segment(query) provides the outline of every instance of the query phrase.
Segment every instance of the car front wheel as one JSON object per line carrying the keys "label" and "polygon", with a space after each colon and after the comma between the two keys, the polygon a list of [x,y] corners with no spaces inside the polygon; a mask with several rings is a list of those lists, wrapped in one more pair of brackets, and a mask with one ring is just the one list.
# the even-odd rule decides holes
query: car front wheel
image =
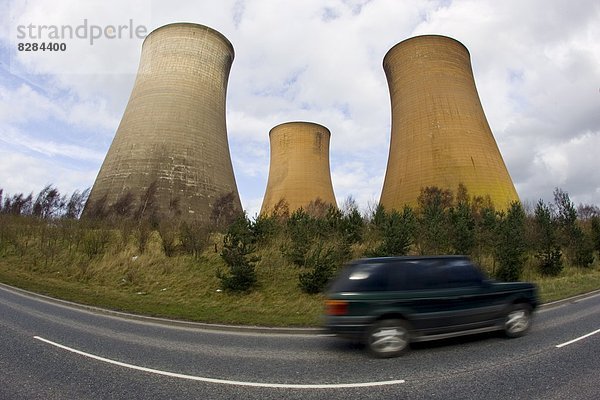
{"label": "car front wheel", "polygon": [[409,329],[404,321],[397,319],[388,319],[377,321],[371,328],[368,333],[367,341],[367,345],[371,353],[375,356],[381,358],[387,358],[399,356],[407,350],[410,339]]}
{"label": "car front wheel", "polygon": [[523,336],[529,329],[531,325],[531,307],[526,304],[517,304],[512,306],[505,319],[504,329],[506,336],[511,338]]}

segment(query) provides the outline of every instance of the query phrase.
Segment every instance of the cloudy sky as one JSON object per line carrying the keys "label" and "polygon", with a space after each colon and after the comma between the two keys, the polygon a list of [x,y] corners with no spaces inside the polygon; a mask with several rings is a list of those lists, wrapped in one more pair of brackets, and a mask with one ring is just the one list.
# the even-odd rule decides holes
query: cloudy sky
{"label": "cloudy sky", "polygon": [[[233,44],[236,54],[230,75],[227,103],[227,123],[233,163],[242,203],[251,217],[260,209],[269,169],[268,131],[278,123],[300,120],[313,121],[328,127],[332,133],[330,152],[333,186],[339,204],[351,194],[363,209],[378,201],[386,168],[390,130],[390,107],[388,89],[381,61],[392,45],[418,34],[442,34],[459,40],[470,50],[476,83],[484,110],[522,201],[550,200],[555,186],[567,191],[575,203],[600,204],[600,4],[597,0],[415,1],[405,0],[242,0],[156,1],[0,0],[0,186],[6,193],[35,192],[51,182],[64,193],[91,187],[117,128],[134,82],[143,36],[124,30],[120,38],[90,38],[91,26],[126,25],[148,31],[172,22],[193,22],[209,26],[223,33]],[[67,44],[67,51],[19,52],[18,43],[33,42],[40,26],[80,26],[87,22],[87,38],[55,40]]]}

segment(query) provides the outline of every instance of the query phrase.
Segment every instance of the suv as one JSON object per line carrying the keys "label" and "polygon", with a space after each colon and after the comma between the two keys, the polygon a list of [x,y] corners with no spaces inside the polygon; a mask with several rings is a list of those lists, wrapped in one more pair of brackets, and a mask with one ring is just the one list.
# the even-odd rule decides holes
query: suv
{"label": "suv", "polygon": [[466,256],[422,256],[418,257],[390,257],[361,259],[351,263],[344,268],[330,286],[326,298],[326,327],[329,332],[365,342],[371,353],[378,357],[395,357],[406,351],[410,342],[424,341],[498,330],[503,330],[508,337],[521,337],[530,328],[532,311],[538,306],[536,286],[531,283],[519,282],[505,283],[486,279],[480,270]]}

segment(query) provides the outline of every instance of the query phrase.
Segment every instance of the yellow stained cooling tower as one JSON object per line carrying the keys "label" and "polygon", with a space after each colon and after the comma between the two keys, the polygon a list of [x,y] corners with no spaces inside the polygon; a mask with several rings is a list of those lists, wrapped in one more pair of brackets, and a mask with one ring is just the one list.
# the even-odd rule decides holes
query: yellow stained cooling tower
{"label": "yellow stained cooling tower", "polygon": [[187,23],[174,23],[155,29],[144,40],[138,72],[132,92],[121,122],[92,189],[86,208],[95,202],[104,201],[109,208],[129,193],[133,201],[133,209],[143,209],[150,189],[154,210],[163,215],[176,204],[184,217],[205,221],[210,217],[215,200],[230,193],[234,194],[233,207],[241,210],[228,144],[225,115],[226,93],[229,74],[234,55],[233,45],[222,34],[206,26]]}
{"label": "yellow stained cooling tower", "polygon": [[399,43],[390,49],[384,58],[383,63],[390,91],[392,115],[391,138],[387,169],[380,202],[387,209],[400,209],[406,204],[415,207],[422,188],[434,186],[452,190],[455,194],[460,183],[464,184],[471,196],[489,196],[497,209],[506,209],[509,203],[519,199],[484,114],[476,88],[468,51],[464,45],[450,37],[427,35],[412,38]]}
{"label": "yellow stained cooling tower", "polygon": [[267,186],[260,214],[269,214],[283,199],[291,212],[300,208],[305,208],[313,201],[320,200],[327,204],[336,205],[330,173],[329,154],[330,130],[318,124],[306,122],[287,122],[272,128],[269,134],[270,140],[270,166]]}

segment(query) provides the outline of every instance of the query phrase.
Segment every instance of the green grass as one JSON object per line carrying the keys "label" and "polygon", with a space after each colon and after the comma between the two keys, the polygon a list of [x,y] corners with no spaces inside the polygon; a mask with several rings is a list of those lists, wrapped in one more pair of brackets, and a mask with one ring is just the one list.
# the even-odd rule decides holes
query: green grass
{"label": "green grass", "polygon": [[57,256],[52,264],[47,265],[39,259],[11,256],[0,257],[0,282],[50,296],[79,303],[139,314],[213,323],[271,326],[315,326],[320,324],[323,299],[322,295],[308,295],[301,292],[297,284],[299,269],[288,265],[279,256],[266,254],[257,266],[259,288],[247,294],[235,294],[220,290],[220,282],[216,277],[217,268],[226,268],[218,253],[211,249],[198,259],[188,256],[167,257],[163,255],[154,239],[146,252],[139,256],[131,248],[93,260],[88,265],[86,261]]}
{"label": "green grass", "polygon": [[[270,326],[320,326],[324,296],[304,294],[298,287],[298,275],[302,270],[285,261],[276,242],[260,251],[261,261],[257,264],[258,288],[248,294],[233,294],[220,290],[220,282],[216,277],[216,270],[226,268],[219,255],[222,237],[214,237],[213,242],[198,260],[186,254],[167,258],[160,246],[160,239],[154,232],[144,253],[140,255],[132,240],[120,245],[119,232],[113,232],[105,254],[91,257],[85,253],[63,245],[50,243],[43,248],[34,240],[20,244],[25,251],[17,251],[16,247],[0,246],[0,282],[69,301],[138,314],[212,323]],[[548,302],[595,290],[600,288],[600,267],[598,260],[591,268],[583,269],[568,267],[557,277],[541,277],[530,260],[522,279],[538,283],[542,302]]]}
{"label": "green grass", "polygon": [[597,266],[594,268],[585,270],[577,268],[569,267],[559,277],[538,277],[534,280],[538,285],[540,293],[540,300],[544,303],[550,302],[566,298],[600,289],[600,270]]}

